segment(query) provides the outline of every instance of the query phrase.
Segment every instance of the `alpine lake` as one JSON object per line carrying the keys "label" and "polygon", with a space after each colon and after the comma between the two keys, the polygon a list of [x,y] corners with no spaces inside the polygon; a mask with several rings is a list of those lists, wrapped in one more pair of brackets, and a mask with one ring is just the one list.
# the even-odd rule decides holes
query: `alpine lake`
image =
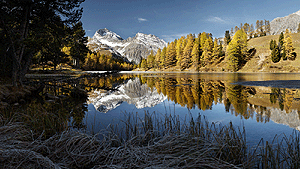
{"label": "alpine lake", "polygon": [[[35,111],[42,111],[41,109],[59,114],[59,120],[52,123],[61,123],[59,124],[51,124],[48,132],[63,130],[62,125],[66,125],[69,128],[80,130],[93,134],[105,129],[109,126],[121,124],[125,117],[131,113],[142,119],[146,112],[159,118],[170,115],[178,117],[183,123],[187,121],[191,118],[196,118],[199,114],[207,121],[219,125],[227,125],[231,122],[237,128],[245,128],[247,144],[252,145],[256,145],[262,139],[265,141],[272,141],[275,136],[287,136],[300,129],[300,81],[298,81],[300,74],[294,73],[184,73],[148,72],[121,72],[113,74],[86,76],[64,80],[60,78],[41,78],[31,77],[31,81],[42,82],[46,83],[42,96],[35,98],[31,102],[24,105],[25,109],[31,109]],[[80,97],[74,98],[69,96],[73,88],[80,88],[87,91],[87,97]],[[60,126],[60,130],[55,128]]]}

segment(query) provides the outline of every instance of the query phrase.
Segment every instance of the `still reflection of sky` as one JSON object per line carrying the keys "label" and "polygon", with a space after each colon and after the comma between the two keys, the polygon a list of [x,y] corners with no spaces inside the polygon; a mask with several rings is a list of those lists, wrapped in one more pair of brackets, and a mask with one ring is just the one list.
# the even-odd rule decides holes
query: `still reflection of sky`
{"label": "still reflection of sky", "polygon": [[[245,119],[243,115],[236,113],[232,107],[227,112],[223,101],[216,103],[214,101],[210,109],[204,110],[199,109],[196,105],[193,109],[188,109],[188,106],[183,106],[163,97],[158,97],[162,100],[157,99],[158,102],[152,107],[137,108],[135,104],[138,99],[148,102],[147,97],[159,94],[154,86],[151,94],[147,82],[153,80],[149,83],[163,82],[166,87],[171,86],[174,91],[178,89],[179,85],[189,83],[195,80],[201,82],[220,82],[222,90],[219,87],[220,92],[227,92],[233,91],[233,88],[229,89],[232,83],[238,82],[253,81],[280,80],[299,80],[299,74],[245,73],[218,73],[214,74],[208,73],[193,73],[189,74],[183,73],[165,73],[143,74],[138,74],[139,78],[144,78],[145,84],[135,83],[140,81],[135,79],[138,77],[133,74],[127,73],[126,76],[133,76],[132,80],[127,81],[127,85],[124,89],[132,87],[132,83],[129,86],[128,82],[135,82],[134,87],[130,94],[135,98],[129,101],[125,100],[120,101],[121,104],[108,110],[106,113],[98,112],[92,102],[88,106],[88,110],[83,121],[87,127],[88,131],[96,133],[105,128],[110,124],[119,124],[124,118],[124,113],[136,113],[139,117],[143,117],[145,112],[154,112],[162,117],[167,113],[175,114],[179,116],[183,121],[191,115],[195,118],[199,114],[205,117],[208,121],[218,124],[226,125],[231,121],[235,127],[245,127],[246,133],[246,138],[249,145],[256,145],[262,139],[272,141],[275,135],[280,135],[284,134],[289,135],[300,125],[300,121],[298,116],[299,102],[292,98],[297,98],[300,92],[295,92],[295,90],[289,90],[286,94],[284,89],[280,90],[276,103],[270,103],[271,98],[270,94],[264,92],[271,92],[271,88],[248,88],[244,87],[238,95],[242,94],[242,98],[246,96],[242,92],[248,92],[248,99],[254,98],[254,104],[250,100],[246,100],[248,109],[254,110],[253,116]],[[292,99],[289,106],[285,101],[285,110],[281,110],[279,105],[279,100],[288,95],[291,95],[285,99]],[[258,122],[257,118],[262,117],[256,111],[262,111],[263,108],[262,122]],[[244,100],[237,99],[235,106]],[[135,95],[136,89],[140,90],[139,94]],[[259,108],[255,107],[255,103],[257,103]],[[184,80],[178,83],[178,79]],[[128,92],[124,92],[120,94],[128,94]],[[223,93],[223,100],[226,94]],[[170,84],[165,84],[169,80]],[[265,117],[269,113],[269,117]],[[187,79],[189,81],[183,81]],[[147,95],[142,95],[146,93]]]}
{"label": "still reflection of sky", "polygon": [[152,107],[148,107],[140,109],[137,109],[134,104],[128,104],[127,102],[123,102],[121,105],[114,109],[109,111],[106,113],[102,113],[96,110],[94,106],[91,103],[88,107],[88,111],[85,117],[84,122],[87,126],[87,130],[97,133],[102,129],[106,128],[110,124],[118,124],[126,112],[130,112],[137,113],[141,117],[143,117],[145,111],[151,112],[155,112],[159,115],[164,116],[165,112],[178,115],[183,122],[184,119],[189,117],[189,112],[193,117],[197,117],[200,114],[206,118],[209,122],[213,122],[217,124],[221,124],[226,125],[231,122],[237,127],[245,127],[246,131],[246,138],[249,145],[256,145],[262,138],[265,140],[272,141],[275,135],[279,135],[285,133],[286,135],[290,135],[295,130],[286,125],[276,123],[271,120],[265,123],[261,122],[258,123],[255,119],[255,114],[253,118],[245,119],[242,115],[237,116],[225,111],[225,107],[222,103],[214,104],[210,110],[206,110],[204,111],[197,108],[191,109],[189,110],[188,108],[180,106],[180,105],[166,99],[165,101]]}

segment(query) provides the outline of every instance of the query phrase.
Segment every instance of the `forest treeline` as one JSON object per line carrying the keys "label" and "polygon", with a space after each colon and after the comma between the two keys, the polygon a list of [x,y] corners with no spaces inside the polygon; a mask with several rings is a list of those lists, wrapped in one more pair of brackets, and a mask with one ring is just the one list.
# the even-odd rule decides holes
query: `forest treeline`
{"label": "forest treeline", "polygon": [[[139,65],[139,69],[150,70],[189,70],[200,71],[198,70],[207,71],[211,67],[221,64],[222,71],[237,71],[243,67],[253,56],[256,50],[255,48],[248,49],[247,43],[250,39],[265,36],[270,34],[270,22],[266,20],[256,21],[256,28],[254,31],[253,24],[249,25],[248,23],[242,24],[238,27],[232,28],[231,31],[225,31],[224,39],[213,39],[211,33],[204,32],[197,35],[191,34],[182,37],[171,42],[165,47],[157,51],[155,55],[152,50],[145,60],[144,58]],[[289,29],[281,33],[278,45],[275,40],[270,41],[271,59],[274,63],[281,61],[279,60],[295,60],[296,55]],[[299,31],[300,29],[300,23],[299,25]]]}
{"label": "forest treeline", "polygon": [[[225,59],[227,63],[227,69],[231,71],[237,71],[244,62],[248,60],[247,35],[243,29],[239,29],[232,38],[232,40],[230,36],[224,36],[228,38],[224,44],[224,48],[221,42],[217,39],[212,40],[212,35],[205,32],[201,33],[196,37],[192,34],[187,35],[187,37],[181,37],[180,39],[176,39],[161,50],[160,48],[155,55],[151,52],[147,59],[142,60],[139,66],[140,68],[148,70],[149,69],[160,69],[162,70],[170,68],[175,67],[175,69],[183,70],[188,69],[199,70],[200,68],[212,65],[216,65]],[[225,33],[229,33],[228,31]]]}
{"label": "forest treeline", "polygon": [[243,29],[248,36],[249,39],[259,37],[265,36],[270,34],[271,29],[270,22],[269,20],[258,20],[256,21],[255,30],[253,24],[245,23],[241,23],[239,27],[237,26],[236,26],[233,28],[231,28],[230,33],[228,32],[230,35],[231,36],[233,36],[239,29]]}
{"label": "forest treeline", "polygon": [[132,70],[134,66],[132,63],[129,63],[120,58],[115,58],[111,55],[100,54],[100,52],[91,52],[93,53],[88,53],[83,64],[82,68],[85,70],[108,70]]}

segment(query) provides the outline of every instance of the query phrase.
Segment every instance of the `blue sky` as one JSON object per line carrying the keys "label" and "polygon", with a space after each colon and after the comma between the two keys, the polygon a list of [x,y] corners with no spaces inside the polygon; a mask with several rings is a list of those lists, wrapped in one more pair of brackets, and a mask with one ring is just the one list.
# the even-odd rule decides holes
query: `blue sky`
{"label": "blue sky", "polygon": [[136,33],[141,32],[147,34],[153,34],[169,42],[186,35],[190,33],[197,34],[201,32],[205,32],[212,33],[214,37],[220,37],[224,36],[225,31],[246,22],[255,26],[256,20],[267,20],[271,21],[275,18],[285,16],[300,10],[300,0],[294,0],[285,1],[281,0],[246,0],[248,1],[238,0],[165,0],[86,0],[82,5],[84,12],[81,20],[86,31],[86,35],[92,37],[98,29],[106,28],[118,34],[124,39],[135,36]]}

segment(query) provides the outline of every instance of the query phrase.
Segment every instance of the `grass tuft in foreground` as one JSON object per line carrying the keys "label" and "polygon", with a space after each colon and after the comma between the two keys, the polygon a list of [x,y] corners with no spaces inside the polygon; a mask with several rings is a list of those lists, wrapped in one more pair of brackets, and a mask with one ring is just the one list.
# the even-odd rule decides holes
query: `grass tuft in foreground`
{"label": "grass tuft in foreground", "polygon": [[9,122],[1,123],[0,132],[0,164],[6,168],[299,168],[299,133],[295,132],[292,136],[284,136],[282,140],[275,141],[277,137],[274,138],[274,142],[270,143],[261,141],[255,149],[246,146],[245,132],[244,128],[234,127],[232,122],[225,126],[207,122],[200,114],[195,120],[191,116],[189,121],[184,122],[180,121],[179,117],[175,115],[166,114],[163,118],[159,118],[156,113],[150,113],[146,112],[144,117],[140,117],[136,114],[132,113],[126,113],[126,118],[119,125],[111,126],[96,135],[92,135],[72,130],[66,130],[63,132],[55,134],[50,137],[37,137],[27,125],[14,122]]}

